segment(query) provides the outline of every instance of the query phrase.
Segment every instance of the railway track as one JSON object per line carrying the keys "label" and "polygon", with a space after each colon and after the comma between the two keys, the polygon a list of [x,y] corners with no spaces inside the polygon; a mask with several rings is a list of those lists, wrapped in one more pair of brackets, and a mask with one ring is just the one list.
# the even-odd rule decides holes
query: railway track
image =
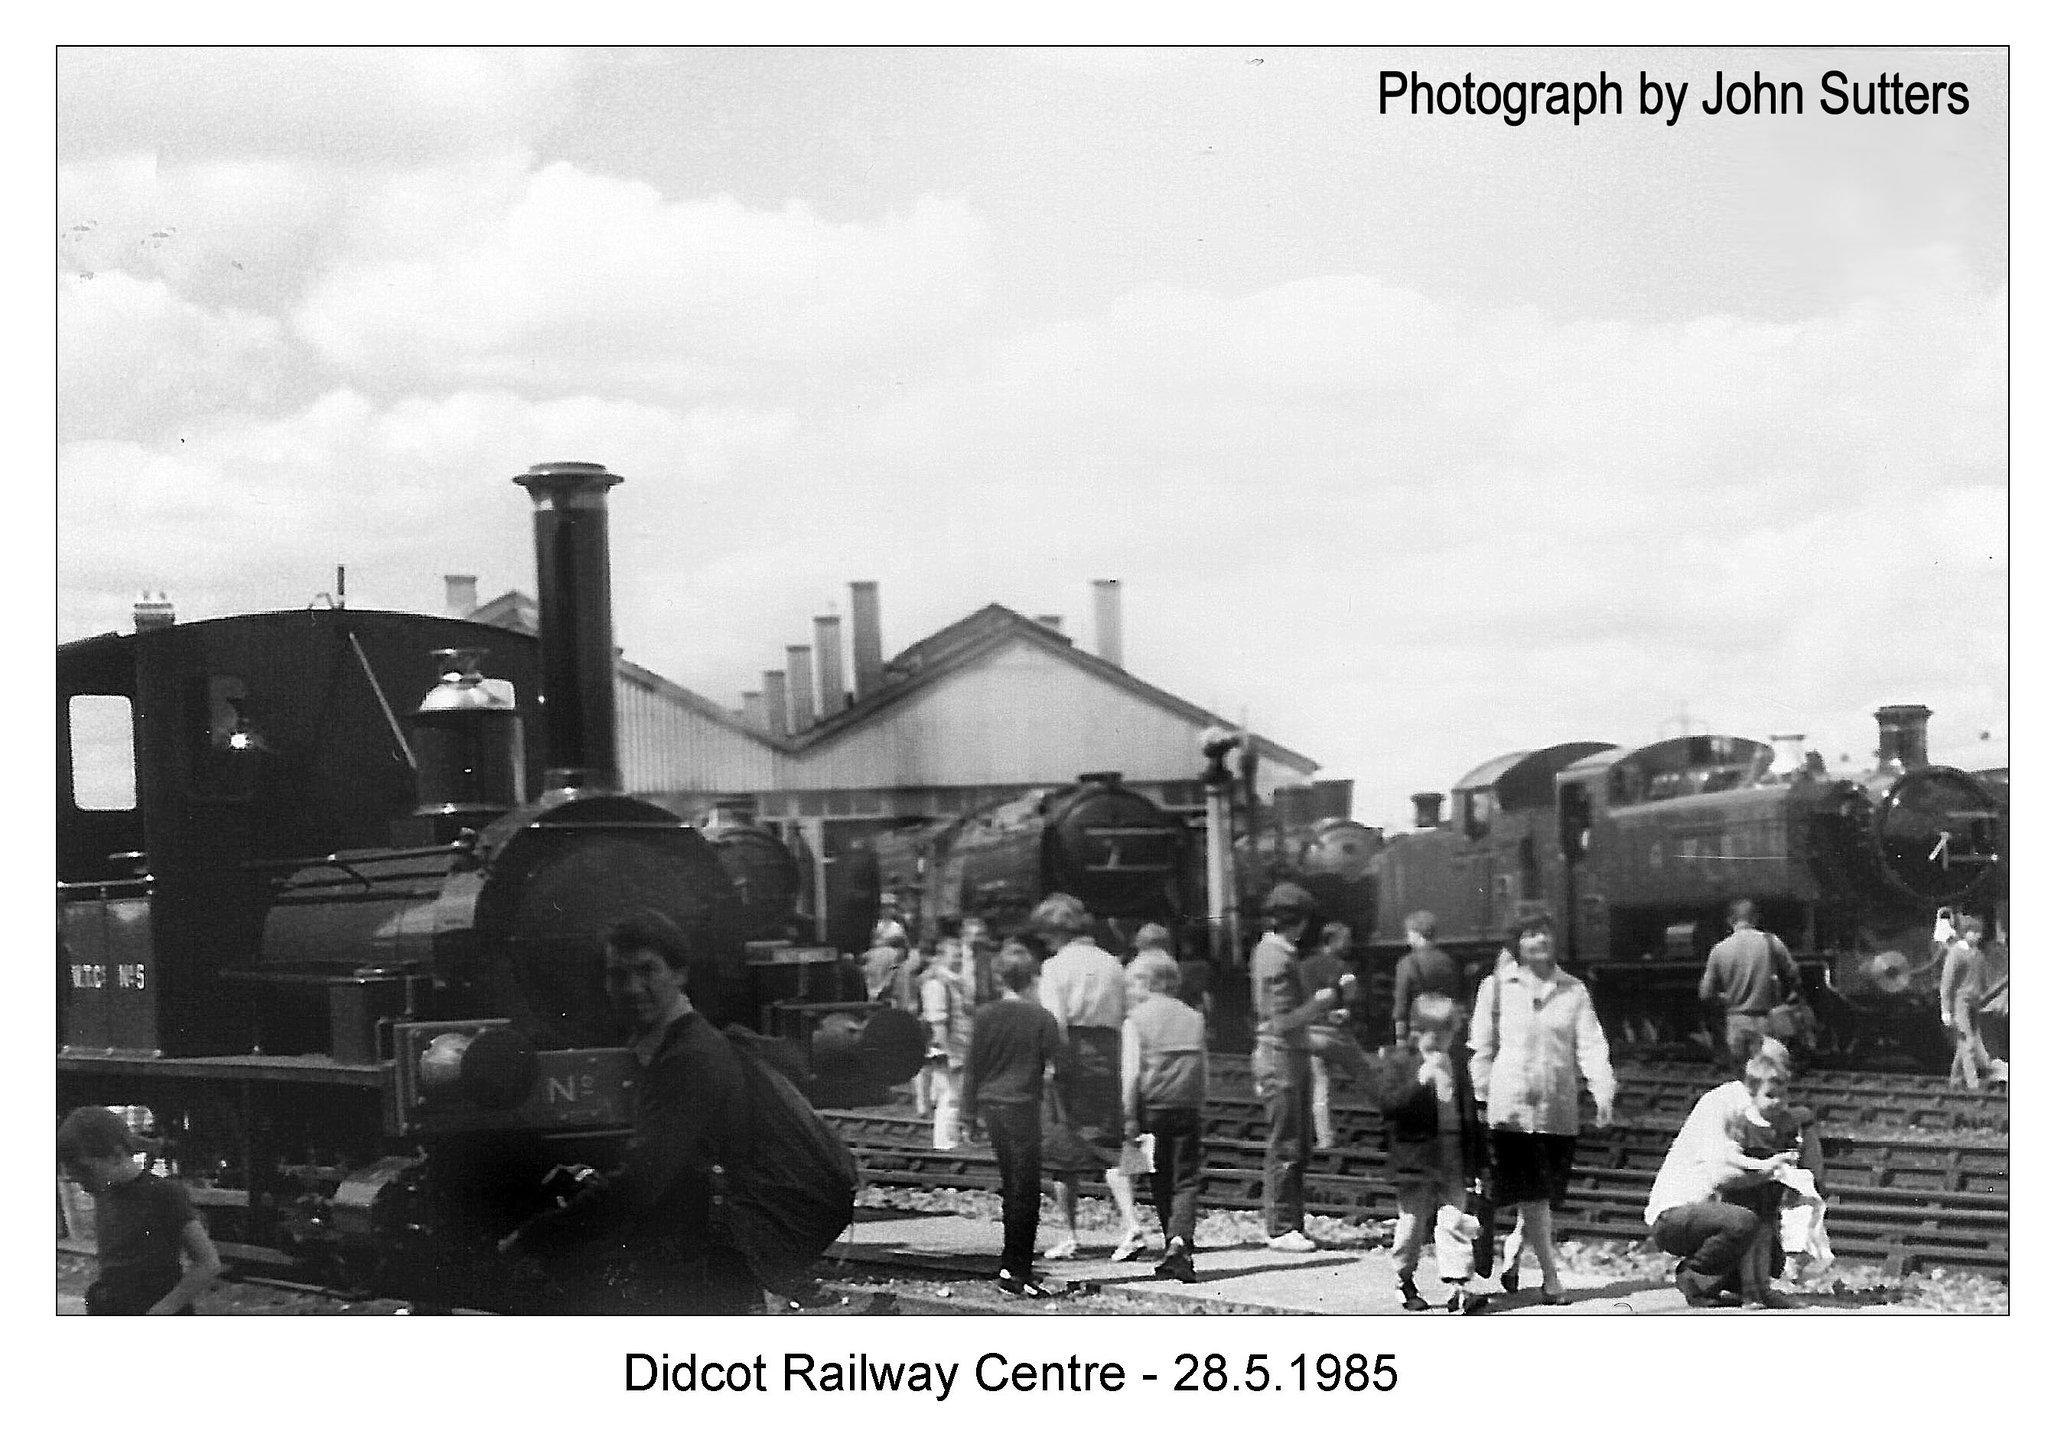
{"label": "railway track", "polygon": [[[1829,1234],[1837,1254],[1846,1260],[1963,1268],[2002,1275],[2009,1264],[2008,1152],[2004,1142],[1842,1133],[1831,1127],[1822,1138],[1829,1179]],[[1683,1113],[1660,1111],[1580,1138],[1572,1195],[1556,1219],[1564,1233],[1633,1241],[1644,1236],[1642,1212],[1657,1170]],[[886,1110],[829,1112],[873,1184],[994,1190],[999,1184],[992,1156],[981,1150],[931,1150],[929,1121]],[[1315,1155],[1306,1185],[1309,1206],[1328,1215],[1385,1216],[1394,1210],[1376,1110],[1340,1098],[1333,1108],[1341,1146]],[[1256,1209],[1262,1202],[1265,1120],[1260,1102],[1227,1088],[1205,1106],[1204,1203],[1214,1209]],[[1699,1092],[1696,1080],[1683,1083],[1686,1109]],[[1643,1082],[1661,1100],[1669,1081]]]}
{"label": "railway track", "polygon": [[[1960,1131],[2003,1132],[2009,1127],[2009,1101],[2003,1093],[1967,1092],[1951,1088],[1939,1077],[1874,1072],[1825,1070],[1800,1073],[1796,1086],[1797,1101],[1813,1110],[1824,1133],[1921,1131],[1945,1134]],[[1700,1093],[1730,1076],[1717,1066],[1697,1062],[1627,1063],[1618,1066],[1617,1108],[1625,1117],[1683,1117]],[[1210,1065],[1211,1095],[1251,1099],[1253,1088],[1249,1058],[1241,1055],[1212,1055]]]}

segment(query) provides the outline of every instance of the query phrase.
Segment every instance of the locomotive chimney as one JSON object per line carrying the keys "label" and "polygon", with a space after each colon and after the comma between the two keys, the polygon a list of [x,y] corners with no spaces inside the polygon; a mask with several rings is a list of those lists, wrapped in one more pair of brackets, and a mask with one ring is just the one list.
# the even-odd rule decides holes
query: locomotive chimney
{"label": "locomotive chimney", "polygon": [[590,462],[558,462],[539,465],[515,479],[533,499],[538,583],[547,789],[616,790],[620,784],[616,731],[615,664],[610,596],[607,492],[623,479]]}
{"label": "locomotive chimney", "polygon": [[166,595],[160,592],[153,595],[145,592],[137,598],[133,608],[133,621],[136,632],[140,633],[173,626],[175,622],[175,608]]}
{"label": "locomotive chimney", "polygon": [[1879,726],[1879,772],[1902,772],[1926,767],[1928,760],[1927,737],[1927,721],[1931,716],[1931,710],[1922,705],[1890,705],[1877,710],[1875,716]]}
{"label": "locomotive chimney", "polygon": [[863,699],[880,686],[883,680],[883,659],[880,629],[878,583],[871,581],[851,582],[853,638],[852,642],[855,696]]}
{"label": "locomotive chimney", "polygon": [[819,695],[818,712],[820,720],[827,719],[842,711],[845,705],[844,665],[841,619],[835,615],[819,615],[814,618]]}
{"label": "locomotive chimney", "polygon": [[805,645],[791,645],[786,648],[790,733],[800,734],[810,729],[815,721],[812,666],[812,649]]}
{"label": "locomotive chimney", "polygon": [[1119,580],[1099,579],[1093,582],[1096,653],[1104,661],[1119,668],[1123,667],[1123,637]]}
{"label": "locomotive chimney", "polygon": [[786,676],[782,670],[770,670],[763,673],[763,694],[769,732],[783,736],[789,732],[788,720]]}
{"label": "locomotive chimney", "polygon": [[478,609],[477,577],[473,575],[445,574],[446,608],[449,616],[460,619],[466,619]]}
{"label": "locomotive chimney", "polygon": [[1417,830],[1427,830],[1441,827],[1440,812],[1444,797],[1441,793],[1424,791],[1411,796],[1415,809],[1415,826]]}

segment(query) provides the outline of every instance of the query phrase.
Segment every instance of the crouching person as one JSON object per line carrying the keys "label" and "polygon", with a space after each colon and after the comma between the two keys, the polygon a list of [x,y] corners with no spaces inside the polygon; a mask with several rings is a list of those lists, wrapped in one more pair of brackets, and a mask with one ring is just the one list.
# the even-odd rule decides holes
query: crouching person
{"label": "crouching person", "polygon": [[1154,1138],[1150,1193],[1165,1236],[1165,1255],[1155,1268],[1156,1276],[1187,1282],[1195,1280],[1193,1253],[1201,1173],[1201,1106],[1207,1087],[1206,1023],[1201,1013],[1177,998],[1181,975],[1176,961],[1162,953],[1145,961],[1142,972],[1135,974],[1137,1001],[1126,1014],[1122,1045],[1122,1082],[1127,1141],[1148,1134]]}
{"label": "crouching person", "polygon": [[1785,1051],[1778,1042],[1766,1040],[1745,1066],[1744,1079],[1713,1087],[1696,1102],[1659,1168],[1645,1212],[1651,1245],[1681,1258],[1675,1281],[1687,1304],[1696,1307],[1745,1305],[1756,1309],[1788,1305],[1769,1287],[1778,1223],[1779,1192],[1774,1178],[1800,1164],[1800,1150],[1793,1148],[1758,1156],[1748,1152],[1752,1106],[1761,1113],[1777,1103],[1790,1076]]}
{"label": "crouching person", "polygon": [[1452,1288],[1446,1307],[1453,1313],[1476,1313],[1483,1299],[1467,1290],[1480,1223],[1466,1211],[1466,1182],[1484,1172],[1487,1144],[1466,1065],[1452,1048],[1460,1022],[1459,1008],[1443,994],[1425,994],[1414,1000],[1403,1044],[1382,1059],[1378,1092],[1387,1135],[1387,1162],[1396,1188],[1398,1216],[1393,1249],[1404,1310],[1430,1309],[1414,1282],[1425,1231],[1433,1231],[1438,1273]]}

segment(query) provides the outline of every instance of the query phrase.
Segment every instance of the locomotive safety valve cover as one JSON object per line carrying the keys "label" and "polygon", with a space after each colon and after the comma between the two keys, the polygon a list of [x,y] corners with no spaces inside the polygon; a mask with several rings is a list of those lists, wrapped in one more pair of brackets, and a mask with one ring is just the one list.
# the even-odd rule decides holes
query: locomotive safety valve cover
{"label": "locomotive safety valve cover", "polygon": [[400,1137],[426,1137],[493,1132],[587,1132],[628,1129],[634,1117],[637,1061],[624,1047],[536,1051],[503,1019],[396,1023],[393,1028],[395,1053],[386,1112],[389,1129]]}

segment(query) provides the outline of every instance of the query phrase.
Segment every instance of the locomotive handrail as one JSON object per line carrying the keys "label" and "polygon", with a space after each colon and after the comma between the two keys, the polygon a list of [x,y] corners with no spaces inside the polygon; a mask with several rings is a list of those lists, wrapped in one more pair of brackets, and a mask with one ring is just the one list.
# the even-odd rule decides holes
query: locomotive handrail
{"label": "locomotive handrail", "polygon": [[[445,844],[357,852],[365,863],[445,856],[469,851],[471,843],[462,839]],[[336,852],[324,855],[293,857],[246,861],[240,867],[245,870],[274,872],[328,865],[354,872],[348,861],[341,859]]]}

